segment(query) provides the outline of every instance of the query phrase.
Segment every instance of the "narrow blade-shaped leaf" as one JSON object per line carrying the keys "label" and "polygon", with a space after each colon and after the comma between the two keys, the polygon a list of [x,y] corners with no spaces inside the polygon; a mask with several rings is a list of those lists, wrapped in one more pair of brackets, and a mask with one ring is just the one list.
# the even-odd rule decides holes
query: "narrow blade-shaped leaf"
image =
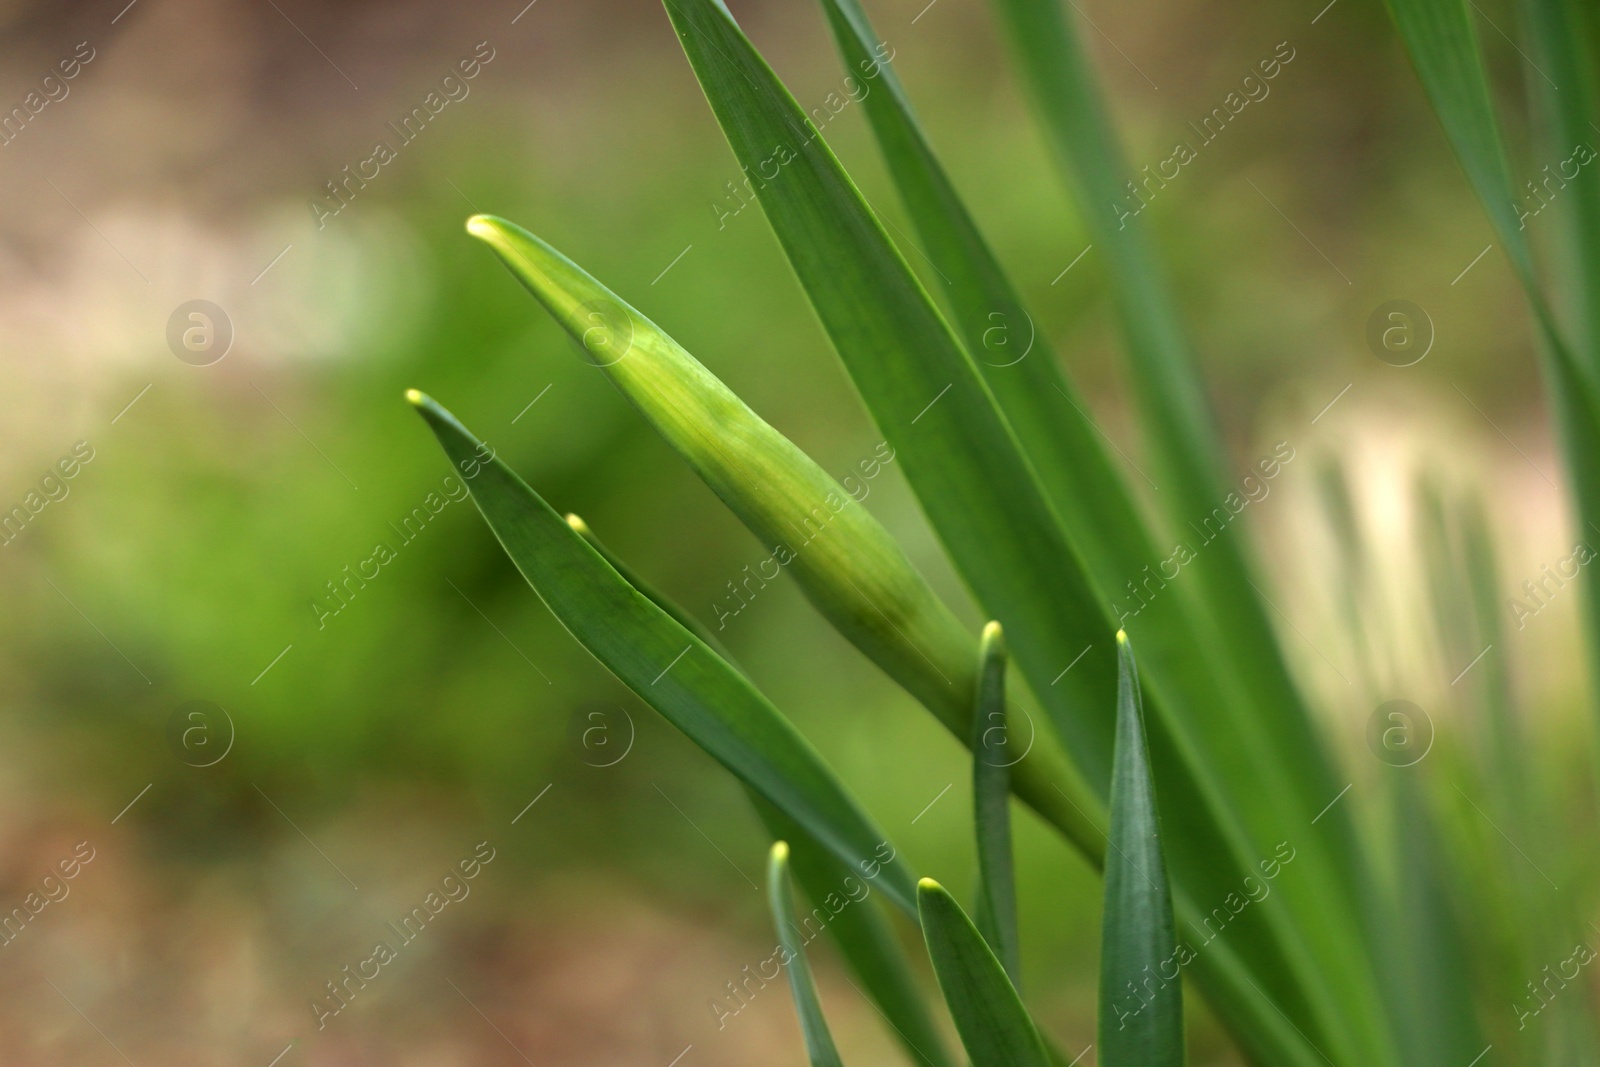
{"label": "narrow blade-shaped leaf", "polygon": [[980,649],[980,666],[972,740],[975,820],[980,883],[979,927],[992,946],[1014,986],[1021,988],[1017,912],[1009,802],[1009,765],[1014,758],[1007,716],[1005,686],[1006,656],[1002,628],[993,621],[984,628]]}
{"label": "narrow blade-shaped leaf", "polygon": [[[1342,786],[1304,699],[1294,684],[1249,560],[1248,542],[1229,517],[1243,500],[1223,476],[1222,446],[1141,203],[1126,193],[1130,172],[1069,12],[1059,0],[996,0],[1031,95],[1108,282],[1124,335],[1134,389],[1161,498],[1178,549],[1134,578],[1120,623],[1150,645],[1153,687],[1159,707],[1194,694],[1179,671],[1195,672],[1185,656],[1214,660],[1222,689],[1182,708],[1206,712],[1186,738],[1205,765],[1221,769],[1235,810],[1251,827],[1258,845],[1298,837]],[[1372,989],[1372,948],[1359,905],[1370,880],[1347,813],[1336,808],[1319,820],[1317,835],[1299,853],[1314,873],[1282,894],[1297,917],[1284,937],[1304,940],[1316,961],[1300,973],[1325,1039],[1350,1057],[1390,1061],[1395,1050]],[[1170,620],[1146,615],[1145,595],[1179,572],[1192,592],[1191,648],[1180,652]],[[1286,440],[1257,465],[1275,473],[1295,452]]]}
{"label": "narrow blade-shaped leaf", "polygon": [[[679,40],[739,162],[752,172],[776,175],[756,183],[758,199],[814,309],[953,561],[988,613],[1005,624],[1016,660],[1050,710],[1091,785],[1103,797],[1110,766],[1110,723],[1088,709],[1106,707],[1116,682],[1105,624],[1078,560],[986,384],[898,250],[807,116],[716,0],[665,0]],[[1084,649],[1084,657],[1070,672],[1061,672]]]}
{"label": "narrow blade-shaped leaf", "polygon": [[566,629],[619,679],[738,778],[788,814],[844,863],[876,874],[875,884],[907,911],[914,907],[911,875],[882,832],[866,817],[806,739],[734,668],[622,578],[566,521],[449,413],[432,400],[413,390],[407,396],[430,426],[453,465],[463,473],[475,503],[515,565]]}
{"label": "narrow blade-shaped leaf", "polygon": [[947,891],[935,881],[925,878],[918,885],[918,897],[923,933],[939,984],[973,1067],[1049,1067],[1050,1060],[1034,1022],[995,955],[961,907]]}
{"label": "narrow blade-shaped leaf", "polygon": [[[774,840],[788,842],[791,871],[814,906],[806,922],[829,932],[914,1063],[928,1067],[955,1067],[928,1012],[905,951],[872,894],[871,879],[841,861],[815,840],[802,826],[747,786],[747,795]],[[629,583],[741,673],[745,672],[712,632],[684,608],[649,583],[605,545],[583,519],[569,513],[567,523]]]}
{"label": "narrow blade-shaped leaf", "polygon": [[1396,935],[1389,946],[1392,988],[1399,1005],[1408,1067],[1451,1067],[1479,1057],[1486,1044],[1474,1013],[1467,940],[1459,919],[1459,904],[1449,888],[1463,881],[1449,870],[1434,821],[1429,813],[1414,769],[1404,767],[1389,774],[1395,808],[1397,858],[1396,881],[1398,900]]}
{"label": "narrow blade-shaped leaf", "polygon": [[800,826],[763,799],[752,795],[753,803],[774,838],[789,842],[791,870],[813,906],[804,924],[828,930],[913,1063],[925,1067],[956,1067],[929,1009],[904,948],[861,876],[811,841]]}
{"label": "narrow blade-shaped leaf", "polygon": [[[715,0],[666,0],[679,38],[737,158],[753,175],[762,207],[824,326],[874,417],[897,453],[932,525],[985,610],[1004,623],[1019,668],[1048,708],[1095,791],[1103,797],[1109,787],[1114,671],[1108,634],[1115,628],[1096,601],[1082,564],[987,387],[873,214],[797,103]],[[1276,705],[1223,699],[1215,706],[1225,715],[1250,715],[1199,759],[1193,729],[1157,752],[1186,797],[1180,808],[1197,842],[1184,867],[1202,899],[1225,896],[1238,880],[1216,863],[1218,854],[1228,855],[1241,873],[1318,809],[1310,805],[1325,758],[1301,717],[1287,674],[1276,673]],[[1268,933],[1230,935],[1264,969],[1280,974],[1286,956],[1299,972],[1291,983],[1269,982],[1280,1002],[1262,1003],[1233,961],[1208,952],[1202,968],[1235,984],[1223,999],[1231,1009],[1250,1014],[1254,1032],[1294,1032],[1272,1026],[1272,1013],[1315,1001],[1330,1033],[1341,1035],[1365,1015],[1337,1010],[1338,989],[1359,1000],[1371,973],[1351,904],[1359,895],[1341,888],[1343,875],[1327,876],[1329,845],[1308,840],[1305,865],[1320,873],[1292,891],[1304,912],[1322,917],[1322,927],[1295,925],[1280,903],[1259,909],[1241,928],[1265,923]],[[1274,641],[1246,580],[1238,578],[1233,600],[1259,613],[1236,649],[1257,638],[1248,656],[1238,651],[1240,670],[1255,674]],[[1222,780],[1207,768],[1210,762],[1237,764],[1247,753],[1252,765]],[[1240,804],[1270,781],[1273,804]],[[1190,640],[1217,641],[1217,625],[1196,627]],[[1257,825],[1253,837],[1241,821],[1248,814]],[[1308,952],[1303,942],[1315,935],[1319,952]],[[1267,739],[1276,734],[1289,739],[1274,748]]]}
{"label": "narrow blade-shaped leaf", "polygon": [[1121,583],[1157,556],[1152,538],[1119,474],[1110,461],[1106,441],[1089,416],[1087,404],[1060,367],[1058,357],[980,231],[927,140],[892,64],[882,60],[887,46],[876,34],[858,0],[821,0],[849,74],[868,86],[861,99],[885,160],[921,242],[920,246],[946,283],[934,288],[944,297],[970,354],[998,401],[1104,598],[1122,595]]}
{"label": "narrow blade-shaped leaf", "polygon": [[[468,230],[484,240],[651,424],[761,540],[824,616],[846,637],[933,712],[964,744],[969,740],[975,670],[968,634],[907,558],[895,540],[853,496],[799,448],[761,418],[666,333],[581,268],[526,230],[499,218],[475,216]],[[1018,793],[1093,858],[1103,847],[1096,817],[1103,807],[1052,734],[1042,732],[1012,774]]]}
{"label": "narrow blade-shaped leaf", "polygon": [[[1520,222],[1542,232],[1556,253],[1553,298],[1565,334],[1577,354],[1592,370],[1600,371],[1600,168],[1580,162],[1591,157],[1600,134],[1600,74],[1597,70],[1595,9],[1587,0],[1522,0],[1519,5],[1529,41],[1530,62],[1538,68],[1527,76],[1530,100],[1541,119],[1533,124],[1539,135],[1536,148],[1542,163],[1540,185],[1557,171],[1559,193],[1551,217],[1544,217],[1545,203],[1536,197],[1531,210]],[[1569,177],[1566,168],[1577,162],[1576,173]]]}
{"label": "narrow blade-shaped leaf", "polygon": [[1111,848],[1105,873],[1099,1013],[1100,1061],[1106,1067],[1181,1067],[1184,1061],[1181,965],[1161,837],[1161,826],[1144,731],[1142,700],[1132,649],[1125,634],[1118,633],[1119,671],[1116,759],[1112,778]]}
{"label": "narrow blade-shaped leaf", "polygon": [[799,1018],[810,1064],[814,1067],[842,1067],[841,1060],[824,1017],[805,951],[805,941],[799,934],[794,918],[791,887],[789,881],[789,845],[781,840],[774,843],[770,851],[768,870],[768,899],[781,945],[791,991]]}
{"label": "narrow blade-shaped leaf", "polygon": [[701,641],[726,662],[742,674],[748,674],[717,636],[696,617],[644,579],[628,563],[612,552],[581,517],[570,513],[566,515],[567,524],[584,539],[624,580]]}
{"label": "narrow blade-shaped leaf", "polygon": [[[1094,790],[1103,797],[1109,787],[1114,675],[1109,634],[1116,628],[1097,601],[1077,553],[980,375],[818,132],[722,6],[711,0],[666,0],[679,38],[739,162],[756,175],[757,197],[806,293],[883,433],[893,445],[927,516],[984,609],[1004,624],[1018,668],[1048,708]],[[1319,794],[1318,782],[1332,777],[1281,664],[1265,654],[1277,648],[1247,580],[1235,574],[1228,603],[1256,612],[1230,646],[1237,675],[1266,678],[1275,701],[1236,699],[1237,689],[1224,692],[1213,706],[1217,714],[1239,720],[1215,738],[1195,727],[1169,734],[1156,756],[1185,795],[1180,809],[1198,844],[1184,862],[1192,897],[1223,898],[1258,859],[1309,821],[1338,787]],[[1362,1001],[1372,974],[1346,873],[1338,869],[1339,825],[1305,843],[1305,866],[1316,872],[1240,926],[1266,925],[1265,934],[1230,936],[1271,979],[1274,1001],[1266,1004],[1233,967],[1225,1003],[1252,1016],[1252,1031],[1269,1032],[1271,1015],[1313,1002],[1334,1041],[1379,1013],[1374,1003],[1341,1010],[1338,1000]],[[1205,646],[1222,639],[1223,627],[1208,617],[1188,638]],[[1300,913],[1318,916],[1321,925],[1293,923],[1285,902],[1292,896]],[[1202,968],[1220,974],[1228,962],[1209,954]],[[1283,958],[1292,962],[1295,978],[1280,983]],[[1229,855],[1237,875],[1218,866],[1217,855]],[[1244,802],[1266,789],[1273,803]]]}
{"label": "narrow blade-shaped leaf", "polygon": [[1388,6],[1424,88],[1470,182],[1503,243],[1504,250],[1518,274],[1533,288],[1533,259],[1517,211],[1506,160],[1471,13],[1466,0],[1389,0]]}
{"label": "narrow blade-shaped leaf", "polygon": [[[1564,329],[1539,281],[1520,198],[1515,195],[1471,14],[1462,0],[1389,0],[1389,9],[1436,114],[1530,302],[1539,330],[1546,391],[1555,415],[1585,536],[1600,527],[1600,341],[1593,333],[1592,306]],[[1545,126],[1569,135],[1594,112],[1592,61],[1582,54],[1585,20],[1573,16],[1575,9],[1530,0],[1529,20],[1541,58],[1558,60],[1568,84],[1552,93],[1537,93],[1546,110]],[[1583,580],[1590,666],[1600,668],[1600,578],[1590,572]],[[1600,211],[1591,201],[1596,196],[1593,146],[1585,141],[1587,173],[1572,199],[1579,200],[1577,220],[1593,219]],[[1600,268],[1600,250],[1590,247],[1568,258],[1582,290],[1600,284],[1585,273]],[[1593,246],[1600,238],[1575,226],[1569,239]]]}

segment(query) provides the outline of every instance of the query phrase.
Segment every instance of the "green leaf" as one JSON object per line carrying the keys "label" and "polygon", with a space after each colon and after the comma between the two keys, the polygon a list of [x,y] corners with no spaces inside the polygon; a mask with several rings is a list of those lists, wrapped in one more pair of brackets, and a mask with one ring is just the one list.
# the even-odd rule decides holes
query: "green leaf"
{"label": "green leaf", "polygon": [[770,852],[768,870],[768,898],[782,949],[790,986],[800,1021],[810,1063],[815,1067],[842,1067],[842,1063],[825,1020],[805,952],[805,945],[794,919],[788,872],[789,846],[781,840],[774,843]]}
{"label": "green leaf", "polygon": [[[792,872],[814,905],[812,917],[819,917],[818,927],[831,933],[844,956],[915,1063],[931,1067],[955,1067],[928,1012],[905,952],[872,894],[870,881],[817,843],[803,827],[747,786],[748,798],[774,840],[789,842]],[[642,578],[627,563],[611,552],[582,519],[569,513],[565,521],[629,583],[741,673],[745,673],[717,638],[694,616]]]}
{"label": "green leaf", "polygon": [[1123,181],[1130,174],[1087,60],[1057,0],[998,0],[997,5],[1019,59],[1024,83],[1044,121],[1044,129],[1109,279],[1142,402],[1148,412],[1161,412],[1169,422],[1147,426],[1161,463],[1169,469],[1156,477],[1167,484],[1166,497],[1193,496],[1210,503],[1224,492],[1219,442],[1183,335],[1167,281],[1143,223],[1131,216]]}
{"label": "green leaf", "polygon": [[918,884],[918,901],[924,937],[943,994],[973,1067],[1049,1067],[1050,1061],[1039,1032],[1001,964],[955,899],[938,882],[925,878]]}
{"label": "green leaf", "polygon": [[1106,865],[1102,941],[1099,1023],[1100,1062],[1107,1067],[1181,1067],[1184,1061],[1184,1042],[1181,965],[1189,961],[1179,954],[1162,845],[1160,819],[1144,732],[1142,699],[1131,646],[1125,634],[1118,632],[1119,667],[1116,761],[1112,780],[1110,853]]}
{"label": "green leaf", "polygon": [[[761,418],[666,333],[563,255],[517,225],[487,216],[475,216],[467,229],[488,243],[517,278],[589,354],[594,363],[775,556],[782,570],[794,577],[813,604],[848,639],[933,712],[964,743],[968,742],[976,676],[968,634],[877,520],[811,458]],[[1018,793],[1094,858],[1104,846],[1096,818],[1102,807],[1052,736],[1043,733],[1012,774]]]}
{"label": "green leaf", "polygon": [[1104,600],[1123,594],[1122,582],[1159,556],[1123,480],[1109,460],[1105,439],[1088,414],[1088,406],[1060,367],[1058,357],[980,231],[928,142],[892,64],[881,61],[883,45],[857,0],[821,0],[850,76],[869,83],[861,100],[898,191],[919,236],[921,247],[946,283],[934,289],[943,296],[977,366],[1000,405]]}
{"label": "green leaf", "polygon": [[[1317,1032],[1347,1058],[1390,1062],[1395,1051],[1382,1005],[1372,993],[1373,950],[1359,902],[1369,895],[1370,876],[1345,810],[1323,811],[1345,783],[1334,775],[1330,751],[1294,682],[1248,560],[1248,544],[1230,517],[1244,499],[1224,476],[1223,450],[1146,219],[1126,192],[1129,170],[1071,20],[1058,0],[996,0],[1048,139],[1090,234],[1094,260],[1104,269],[1118,314],[1159,498],[1182,548],[1132,574],[1121,624],[1139,637],[1146,652],[1157,719],[1150,738],[1157,767],[1161,767],[1161,728],[1169,722],[1200,771],[1223,779],[1230,812],[1248,826],[1256,848],[1295,838],[1307,875],[1281,894],[1293,917],[1276,930],[1317,1021],[1309,1022],[1275,984],[1267,986],[1277,1009],[1298,1016],[1297,1029]],[[1169,604],[1177,571],[1191,594],[1191,618],[1184,620]],[[1305,841],[1302,827],[1319,818],[1316,837]],[[1173,862],[1186,883],[1193,880],[1182,857]],[[1292,450],[1260,461],[1278,465],[1294,456]]]}
{"label": "green leaf", "polygon": [[1005,686],[1006,653],[1001,626],[992,621],[983,630],[972,740],[975,820],[980,880],[979,928],[994,949],[1013,985],[1020,988],[1020,964],[1017,911],[1009,803],[1009,764],[1016,758],[1007,716]]}
{"label": "green leaf", "polygon": [[[1593,337],[1575,339],[1588,347],[1580,360],[1573,337],[1564,337],[1546,294],[1540,287],[1525,219],[1519,213],[1485,71],[1470,13],[1464,0],[1389,0],[1390,11],[1436,114],[1531,303],[1541,333],[1549,388],[1557,405],[1575,485],[1587,522],[1600,516],[1600,467],[1593,458],[1600,440],[1600,352]],[[1571,133],[1593,106],[1573,99],[1589,89],[1593,75],[1586,58],[1567,56],[1561,66],[1570,80],[1567,93],[1545,97],[1551,127]],[[1529,19],[1544,50],[1559,59],[1565,56],[1559,43],[1577,30],[1582,21],[1560,10],[1535,5]],[[1598,196],[1592,172],[1575,195],[1582,200]],[[1600,264],[1600,250],[1585,255]],[[1600,240],[1589,233],[1578,240]],[[1594,169],[1592,146],[1588,168]]]}
{"label": "green leaf", "polygon": [[1462,881],[1446,865],[1437,832],[1416,780],[1416,768],[1399,768],[1389,772],[1395,809],[1397,863],[1398,927],[1388,945],[1392,993],[1399,1006],[1408,1067],[1458,1067],[1480,1055],[1487,1045],[1474,1013],[1467,939],[1458,918],[1459,906],[1449,887]]}
{"label": "green leaf", "polygon": [[905,949],[875,901],[857,894],[865,883],[857,874],[814,843],[795,822],[761,798],[752,796],[756,808],[775,839],[789,841],[793,874],[814,906],[811,915],[834,936],[836,943],[914,1063],[935,1067],[956,1067],[927,1008],[923,992],[913,972]]}
{"label": "green leaf", "polygon": [[[1114,590],[1127,612],[1117,622],[1142,638],[1162,698],[1191,686],[1175,675],[1199,642],[1217,662],[1225,691],[1207,717],[1234,722],[1221,730],[1209,724],[1193,740],[1210,766],[1247,761],[1253,790],[1273,796],[1278,829],[1257,831],[1270,838],[1317,815],[1338,787],[1327,751],[1294,684],[1254,584],[1243,540],[1230,526],[1226,504],[1235,480],[1224,476],[1221,445],[1167,280],[1143,217],[1129,216],[1125,183],[1130,173],[1072,24],[1057,0],[996,0],[1045,130],[1110,282],[1162,501],[1174,530],[1192,552],[1175,566],[1170,550],[1137,562],[1128,591]],[[1353,835],[1338,810],[1330,814],[1315,853],[1331,852],[1327,883],[1345,888],[1324,906],[1342,907],[1338,898],[1351,898],[1359,877]],[[1180,640],[1181,618],[1146,617],[1145,594],[1159,590],[1158,604],[1173,595],[1157,572],[1181,565],[1192,594],[1188,641]],[[1341,925],[1357,928],[1353,913]],[[1230,775],[1237,788],[1242,774]]]}
{"label": "green leaf", "polygon": [[632,567],[606,547],[582,518],[569,512],[565,517],[568,526],[577,533],[630,585],[701,641],[728,664],[748,677],[747,673],[717,636],[699,620],[640,576]]}
{"label": "green leaf", "polygon": [[613,674],[744,783],[792,817],[842,862],[876,876],[874,883],[908,912],[913,906],[912,877],[883,834],[859,808],[806,739],[745,678],[684,627],[626,581],[584,538],[450,414],[431,399],[412,389],[406,396],[431,427],[453,466],[461,472],[475,502],[509,557],[563,626]]}
{"label": "green leaf", "polygon": [[[1087,710],[1106,706],[1115,684],[1108,629],[1076,556],[985,382],[868,206],[786,88],[716,0],[665,0],[682,46],[740,164],[755,176],[756,194],[816,313],[957,569],[989,614],[1004,623],[1015,659],[1051,713],[1092,788],[1103,797],[1109,773],[1111,737],[1104,718]],[[1082,661],[1062,672],[1085,649]]]}
{"label": "green leaf", "polygon": [[[1565,333],[1537,276],[1528,223],[1516,206],[1525,199],[1515,196],[1472,18],[1464,0],[1389,0],[1390,11],[1436,114],[1529,299],[1538,326],[1545,385],[1555,417],[1585,539],[1600,529],[1600,338],[1594,331],[1600,307],[1591,303],[1572,316]],[[1555,68],[1562,80],[1551,92],[1536,86],[1535,99],[1543,108],[1543,126],[1559,138],[1584,137],[1590,155],[1561,211],[1570,211],[1564,277],[1576,281],[1577,300],[1593,300],[1600,291],[1600,234],[1583,227],[1600,218],[1600,166],[1590,139],[1595,78],[1592,59],[1583,49],[1592,41],[1593,26],[1579,8],[1562,0],[1526,0],[1525,16],[1541,60]],[[1600,576],[1590,572],[1583,579],[1590,666],[1600,665]]]}
{"label": "green leaf", "polygon": [[751,409],[668,334],[565,256],[520,226],[491,216],[474,216],[467,231],[485,241],[627,399],[750,528],[829,621],[909,691],[963,728],[970,710],[935,664],[967,662],[970,638],[887,531],[842,485]]}
{"label": "green leaf", "polygon": [[1531,291],[1536,288],[1532,255],[1517,215],[1510,178],[1471,15],[1466,0],[1389,0],[1388,6],[1424,88],[1470,182],[1498,234],[1515,270]]}
{"label": "green leaf", "polygon": [[[1046,706],[1097,794],[1109,790],[1111,717],[1114,683],[1108,634],[1116,629],[1097,600],[1077,553],[977,370],[816,130],[722,7],[709,0],[667,0],[668,13],[737,159],[754,178],[756,195],[819,317],[880,428],[894,446],[925,513],[985,611],[1004,623],[1017,665]],[[1173,735],[1153,739],[1155,757],[1181,795],[1184,837],[1195,846],[1182,856],[1190,914],[1228,895],[1258,859],[1307,823],[1338,789],[1330,788],[1310,807],[1327,760],[1309,731],[1286,673],[1261,667],[1276,646],[1242,577],[1233,596],[1256,615],[1257,628],[1233,642],[1235,666],[1251,679],[1265,671],[1279,700],[1240,700],[1237,685],[1222,690],[1209,705],[1211,719],[1236,720],[1213,738],[1206,720],[1167,716]],[[1204,958],[1199,969],[1229,988],[1211,987],[1234,1020],[1249,1018],[1249,1032],[1272,1035],[1274,1053],[1306,1060],[1316,1053],[1282,1012],[1304,1019],[1304,1004],[1313,1000],[1328,1031],[1340,1037],[1370,1004],[1341,1012],[1336,999],[1362,1000],[1372,975],[1350,892],[1321,833],[1304,848],[1308,875],[1303,885],[1283,892],[1318,924],[1296,925],[1281,902],[1257,910]],[[1220,640],[1221,627],[1208,617],[1204,625],[1168,631],[1185,646]],[[1341,840],[1337,815],[1328,819],[1335,843]],[[1024,764],[1016,776],[1018,794],[1025,795]],[[1285,960],[1293,961],[1293,978],[1284,982]],[[1273,1002],[1262,1002],[1262,986],[1272,989]]]}
{"label": "green leaf", "polygon": [[1519,5],[1527,31],[1529,62],[1537,68],[1526,80],[1535,114],[1536,149],[1541,165],[1533,180],[1541,185],[1555,177],[1555,189],[1543,188],[1546,194],[1558,193],[1548,217],[1540,197],[1530,199],[1537,215],[1520,221],[1545,237],[1553,252],[1554,297],[1564,334],[1591,371],[1600,370],[1600,165],[1579,165],[1575,176],[1567,178],[1565,163],[1573,159],[1578,145],[1588,146],[1591,153],[1600,141],[1600,77],[1596,70],[1595,46],[1597,27],[1593,5],[1579,0],[1521,0]]}

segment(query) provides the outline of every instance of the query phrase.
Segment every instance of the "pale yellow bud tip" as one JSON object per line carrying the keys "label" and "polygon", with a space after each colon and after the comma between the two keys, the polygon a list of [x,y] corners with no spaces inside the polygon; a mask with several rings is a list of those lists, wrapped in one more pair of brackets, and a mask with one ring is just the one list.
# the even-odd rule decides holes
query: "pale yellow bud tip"
{"label": "pale yellow bud tip", "polygon": [[1123,644],[1127,643],[1128,638],[1125,630],[1119,629],[1116,635],[1116,639],[1119,644]]}
{"label": "pale yellow bud tip", "polygon": [[418,390],[413,388],[406,390],[404,395],[406,400],[413,405],[420,405],[424,399],[424,395]]}
{"label": "pale yellow bud tip", "polygon": [[790,850],[787,842],[781,840],[774,843],[771,850],[771,855],[772,859],[781,863],[787,863]]}

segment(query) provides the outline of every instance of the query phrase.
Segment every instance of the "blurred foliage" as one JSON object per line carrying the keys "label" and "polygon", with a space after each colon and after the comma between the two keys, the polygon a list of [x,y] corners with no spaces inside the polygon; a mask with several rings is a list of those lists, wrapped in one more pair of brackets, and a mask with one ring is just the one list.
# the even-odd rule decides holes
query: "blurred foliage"
{"label": "blurred foliage", "polygon": [[[400,394],[413,385],[442,397],[558,508],[578,512],[619,555],[704,619],[741,569],[766,555],[460,226],[475,209],[523,220],[625,294],[829,471],[844,472],[878,442],[757,209],[718,221],[738,174],[657,6],[640,0],[573,14],[539,3],[512,26],[500,5],[473,5],[449,33],[411,31],[359,97],[268,14],[275,60],[296,76],[252,82],[259,66],[234,73],[250,101],[215,140],[218,195],[205,170],[165,172],[126,141],[165,123],[158,89],[139,107],[112,99],[171,46],[133,10],[38,143],[6,147],[0,166],[29,191],[5,222],[17,235],[13,296],[73,325],[9,355],[27,388],[7,391],[0,503],[16,502],[80,438],[97,456],[0,556],[5,772],[26,782],[19,818],[108,818],[152,782],[130,815],[149,864],[181,870],[259,857],[354,808],[366,815],[348,865],[356,883],[392,872],[384,836],[411,819],[438,818],[461,834],[523,835],[504,855],[529,886],[598,871],[759,932],[761,832],[732,783],[587,657],[540,605],[464,502],[450,503],[408,544],[394,530],[450,473]],[[1452,282],[1490,238],[1378,6],[1342,2],[1318,20],[1253,3],[1093,10],[1108,39],[1089,36],[1137,164],[1158,159],[1280,40],[1299,50],[1272,88],[1152,205],[1154,221],[1226,432],[1247,465],[1286,404],[1313,409],[1353,380],[1359,392],[1315,431],[1331,453],[1405,405],[1447,439],[1499,454],[1506,444],[1457,389],[1544,460],[1525,312],[1497,255]],[[1092,257],[1063,274],[1085,244],[1003,60],[985,4],[874,4],[874,14],[960,188],[1094,405],[1098,421],[1131,455],[1103,283]],[[953,882],[973,871],[962,750],[778,582],[719,635],[923,867]],[[1099,889],[1084,866],[1025,815],[1017,826],[1026,984],[1087,1028]],[[303,205],[478,39],[499,48],[472,91],[320,231]],[[739,17],[805,103],[820,102],[840,80],[820,13],[803,5],[740,4]],[[193,199],[197,228],[229,237],[234,277],[199,291],[192,273],[156,273],[159,219]],[[1424,304],[1441,330],[1435,357],[1403,370],[1374,361],[1361,338],[1372,307],[1397,296]],[[947,596],[977,621],[892,464],[867,501]],[[175,360],[163,337],[172,307],[199,296],[236,311],[234,351],[205,369]],[[231,753],[214,767],[188,767],[168,746],[169,719],[194,698],[221,704],[238,731]],[[857,108],[849,106],[825,132],[899,241],[908,233]],[[307,952],[338,929],[337,874],[308,864],[276,921]],[[313,603],[382,541],[397,555],[320,629]],[[293,15],[346,65],[366,10]],[[157,275],[146,288],[82,224],[150,211],[151,231],[106,225],[127,257]],[[1297,603],[1305,557],[1266,519],[1255,529]],[[294,347],[305,311],[250,295],[258,287],[336,311],[341,328]],[[51,63],[77,25],[30,21],[26,58]],[[634,746],[614,767],[584,743],[593,711]],[[77,235],[54,253],[32,248],[36,212]],[[85,300],[83,259],[115,280],[116,301]],[[1536,484],[1533,526],[1551,544],[1558,503]],[[1328,714],[1356,743],[1369,708],[1334,704]],[[1075,887],[1072,900],[1042,899],[1032,865]],[[257,120],[272,134],[236,159],[219,158]],[[1203,1027],[1191,1040],[1196,1063],[1218,1054],[1219,1038]],[[1499,469],[1519,493],[1532,475],[1513,454]],[[1509,577],[1535,573],[1529,547],[1514,550]],[[277,140],[289,145],[252,183],[252,169]],[[244,283],[285,243],[292,249],[251,287]],[[73,195],[81,220],[42,181],[49,175]],[[553,790],[512,830],[508,823],[550,782]]]}

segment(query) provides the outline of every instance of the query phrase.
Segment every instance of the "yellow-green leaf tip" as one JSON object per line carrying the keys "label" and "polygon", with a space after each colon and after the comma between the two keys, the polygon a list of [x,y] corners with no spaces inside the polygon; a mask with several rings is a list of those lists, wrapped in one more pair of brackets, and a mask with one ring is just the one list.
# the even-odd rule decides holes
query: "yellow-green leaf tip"
{"label": "yellow-green leaf tip", "polygon": [[982,633],[982,637],[984,641],[989,642],[999,640],[1003,635],[1001,624],[997,621],[990,620],[984,627]]}
{"label": "yellow-green leaf tip", "polygon": [[942,891],[942,886],[935,880],[929,877],[925,877],[919,880],[918,885],[919,892],[933,892]]}
{"label": "yellow-green leaf tip", "polygon": [[574,513],[568,513],[565,517],[565,521],[572,530],[582,535],[588,535],[589,529],[586,523],[581,517]]}
{"label": "yellow-green leaf tip", "polygon": [[1116,635],[1117,644],[1127,644],[1128,638],[1125,630],[1119,629]]}
{"label": "yellow-green leaf tip", "polygon": [[424,393],[414,388],[406,390],[404,395],[407,402],[415,406],[421,406],[427,399]]}
{"label": "yellow-green leaf tip", "polygon": [[490,240],[499,235],[499,220],[493,216],[482,214],[475,214],[466,221],[466,229],[469,234],[484,240]]}
{"label": "yellow-green leaf tip", "polygon": [[787,863],[790,849],[786,841],[778,840],[772,846],[770,855],[773,861],[781,863]]}

